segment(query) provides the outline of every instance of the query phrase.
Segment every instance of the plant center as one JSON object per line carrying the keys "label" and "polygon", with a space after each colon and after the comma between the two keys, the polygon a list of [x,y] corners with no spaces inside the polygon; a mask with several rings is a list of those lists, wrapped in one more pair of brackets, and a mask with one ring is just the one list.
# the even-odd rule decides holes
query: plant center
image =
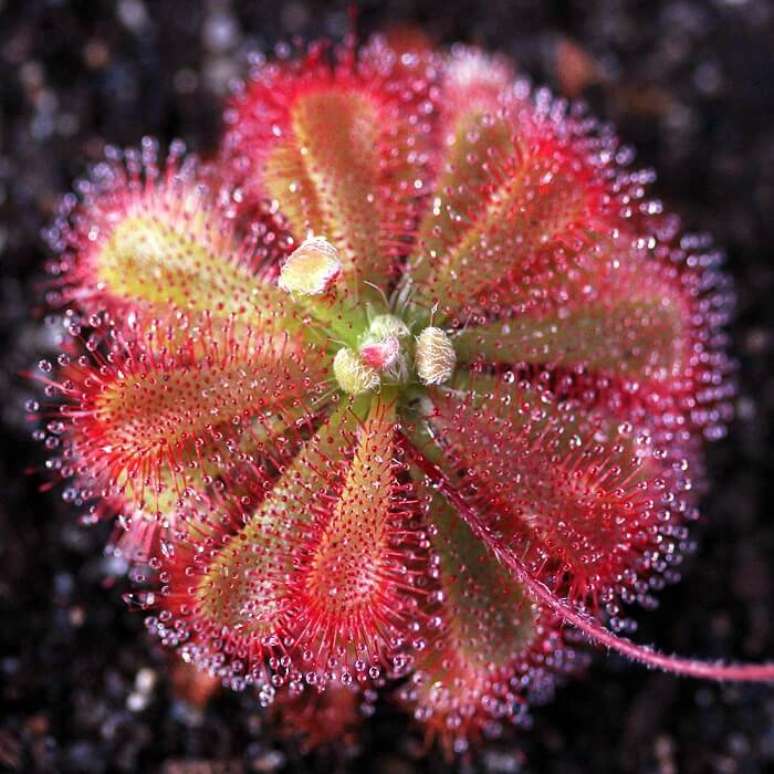
{"label": "plant center", "polygon": [[[375,390],[381,386],[402,386],[417,382],[424,385],[442,384],[451,378],[456,364],[456,354],[450,337],[442,328],[426,326],[416,336],[404,320],[392,313],[368,315],[369,322],[365,331],[359,336],[356,346],[343,346],[336,352],[333,362],[334,375],[341,390],[352,395],[360,395]],[[342,274],[342,268],[336,248],[324,238],[310,236],[287,259],[281,271],[278,286],[301,301],[314,296],[324,297],[335,292],[337,283]]]}

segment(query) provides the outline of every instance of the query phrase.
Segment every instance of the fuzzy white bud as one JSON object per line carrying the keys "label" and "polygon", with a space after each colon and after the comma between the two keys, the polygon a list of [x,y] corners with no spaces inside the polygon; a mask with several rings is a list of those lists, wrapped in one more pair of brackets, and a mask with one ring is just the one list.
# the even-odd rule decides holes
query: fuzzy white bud
{"label": "fuzzy white bud", "polygon": [[340,276],[342,266],[336,247],[322,237],[311,237],[303,242],[287,259],[282,267],[278,282],[278,286],[287,292],[299,295],[313,296],[325,293]]}
{"label": "fuzzy white bud", "polygon": [[424,385],[437,385],[448,381],[453,374],[456,363],[456,354],[450,338],[442,329],[435,327],[426,327],[418,336],[416,342],[415,362],[418,378]]}
{"label": "fuzzy white bud", "polygon": [[380,377],[378,371],[362,362],[357,353],[348,347],[344,347],[336,353],[333,364],[334,375],[341,389],[345,392],[352,395],[359,395],[374,389],[380,384]]}

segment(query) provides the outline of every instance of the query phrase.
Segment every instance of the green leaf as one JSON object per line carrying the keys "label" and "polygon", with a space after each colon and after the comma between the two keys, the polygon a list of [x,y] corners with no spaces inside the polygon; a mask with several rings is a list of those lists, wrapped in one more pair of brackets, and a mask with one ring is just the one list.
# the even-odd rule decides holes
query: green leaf
{"label": "green leaf", "polygon": [[479,361],[517,365],[521,363],[572,368],[581,367],[589,371],[629,378],[663,381],[675,376],[682,369],[685,347],[683,310],[676,301],[665,294],[641,299],[635,297],[594,303],[578,308],[548,312],[544,315],[529,313],[486,325],[469,327],[453,338],[458,360],[465,362]]}

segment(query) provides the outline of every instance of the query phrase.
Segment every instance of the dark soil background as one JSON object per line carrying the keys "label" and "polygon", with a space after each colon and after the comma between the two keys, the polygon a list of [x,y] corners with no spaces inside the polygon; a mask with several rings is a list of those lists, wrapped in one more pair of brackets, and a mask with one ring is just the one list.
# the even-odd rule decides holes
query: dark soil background
{"label": "dark soil background", "polygon": [[[141,618],[120,601],[127,584],[118,566],[101,552],[109,527],[83,528],[57,489],[40,493],[41,476],[27,473],[41,467],[46,452],[32,441],[23,406],[35,388],[16,375],[50,352],[51,336],[39,307],[46,249],[40,235],[60,194],[102,153],[104,142],[135,146],[143,134],[181,138],[205,153],[217,136],[220,110],[229,81],[243,73],[246,53],[295,36],[342,35],[348,24],[345,4],[297,1],[0,1],[0,262],[0,357],[4,456],[0,473],[0,766],[26,772],[329,772],[440,772],[450,768],[439,755],[422,756],[419,735],[409,721],[382,703],[349,753],[341,743],[306,757],[258,712],[250,695],[220,694],[202,711],[173,693],[165,654],[145,636]],[[638,149],[638,162],[659,170],[658,192],[692,230],[711,230],[728,252],[728,268],[737,281],[739,305],[733,332],[740,368],[739,414],[728,438],[709,450],[711,489],[697,533],[700,550],[687,564],[684,582],[664,592],[657,613],[638,613],[640,639],[686,654],[754,660],[774,657],[772,558],[774,554],[772,423],[774,416],[774,3],[763,0],[696,0],[626,2],[622,0],[396,0],[361,3],[361,33],[400,22],[418,25],[443,44],[459,39],[507,53],[536,81],[584,99]],[[723,686],[664,676],[598,653],[586,677],[561,688],[552,704],[534,709],[534,727],[483,749],[460,770],[490,772],[709,772],[750,774],[774,770],[774,688]]]}

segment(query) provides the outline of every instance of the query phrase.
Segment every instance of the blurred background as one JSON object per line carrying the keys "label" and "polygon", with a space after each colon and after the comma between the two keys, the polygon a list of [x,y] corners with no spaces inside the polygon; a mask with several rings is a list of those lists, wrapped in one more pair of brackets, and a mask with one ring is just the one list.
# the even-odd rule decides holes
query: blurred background
{"label": "blurred background", "polygon": [[[40,305],[46,248],[40,235],[62,193],[111,145],[137,145],[143,134],[181,139],[206,154],[217,140],[221,108],[230,82],[244,73],[248,51],[270,52],[279,41],[328,35],[339,39],[348,28],[347,3],[262,0],[83,0],[0,0],[0,399],[4,453],[0,471],[0,769],[28,772],[162,772],[166,774],[351,771],[404,774],[450,770],[438,754],[423,755],[422,739],[410,722],[384,702],[359,733],[305,756],[276,720],[258,713],[252,696],[217,692],[206,704],[190,674],[169,668],[169,656],[145,635],[142,619],[120,600],[127,587],[121,567],[101,553],[110,527],[80,528],[59,487],[42,493],[44,450],[33,442],[23,406],[36,389],[17,375],[51,352],[52,333]],[[774,458],[772,442],[774,400],[774,3],[769,0],[455,0],[362,0],[357,24],[362,35],[398,24],[416,25],[441,45],[461,40],[512,56],[523,73],[567,96],[583,99],[637,149],[637,162],[660,172],[656,191],[693,231],[711,230],[726,250],[740,299],[732,336],[739,363],[738,417],[726,439],[709,449],[710,492],[704,502],[704,519],[695,529],[700,551],[686,563],[684,581],[664,592],[657,612],[640,612],[637,639],[688,655],[756,660],[773,657]],[[457,766],[463,772],[627,772],[751,774],[774,770],[774,688],[723,686],[664,676],[598,653],[586,676],[561,688],[552,704],[534,709],[534,728],[510,734]]]}

